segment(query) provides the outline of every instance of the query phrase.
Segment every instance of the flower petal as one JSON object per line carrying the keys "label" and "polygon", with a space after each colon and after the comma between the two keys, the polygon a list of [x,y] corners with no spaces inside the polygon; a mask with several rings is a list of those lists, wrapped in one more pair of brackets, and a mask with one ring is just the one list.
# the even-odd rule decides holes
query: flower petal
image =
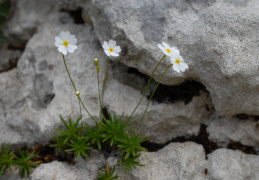
{"label": "flower petal", "polygon": [[171,49],[170,49],[173,55],[174,53],[176,56],[180,56],[180,51],[175,47],[171,47]]}
{"label": "flower petal", "polygon": [[70,34],[68,31],[64,32],[63,30],[60,34],[60,37],[62,41],[67,40],[67,32]]}
{"label": "flower petal", "polygon": [[71,53],[73,53],[76,48],[77,50],[77,46],[75,45],[70,45],[66,47],[68,52]]}
{"label": "flower petal", "polygon": [[109,43],[109,47],[114,48],[116,45],[116,41],[112,40],[110,40]]}
{"label": "flower petal", "polygon": [[158,48],[163,51],[165,48],[160,44],[158,44]]}
{"label": "flower petal", "polygon": [[115,46],[114,49],[115,54],[116,53],[120,53],[121,51],[121,50],[120,46]]}
{"label": "flower petal", "polygon": [[176,59],[179,59],[180,61],[184,59],[179,55],[181,54],[175,53],[171,53],[170,55],[170,59],[173,64],[174,64]]}
{"label": "flower petal", "polygon": [[111,52],[110,55],[116,57],[117,57],[119,56],[120,55],[114,52]]}
{"label": "flower petal", "polygon": [[59,38],[61,37],[56,36],[58,37],[55,37],[55,46],[59,47],[59,46],[63,44],[63,41]]}
{"label": "flower petal", "polygon": [[77,40],[74,35],[71,35],[68,40],[69,44],[75,45],[77,42]]}
{"label": "flower petal", "polygon": [[183,68],[181,69],[185,69],[182,71],[186,71],[184,70],[188,69],[189,66],[185,63],[181,62],[183,63],[180,63],[180,66]]}
{"label": "flower petal", "polygon": [[109,50],[107,49],[104,50],[104,51],[107,56],[110,56],[111,55]]}
{"label": "flower petal", "polygon": [[102,46],[104,50],[108,50],[109,48],[109,46],[107,42],[105,40]]}
{"label": "flower petal", "polygon": [[170,45],[164,42],[162,42],[163,45],[165,49],[171,49]]}
{"label": "flower petal", "polygon": [[179,73],[180,73],[180,70],[178,64],[174,64],[173,66],[173,70],[174,70]]}
{"label": "flower petal", "polygon": [[184,72],[185,70],[184,65],[183,67],[181,62],[178,66],[180,70],[180,71]]}
{"label": "flower petal", "polygon": [[67,54],[67,50],[65,46],[62,45],[58,47],[59,52],[60,52],[65,55]]}
{"label": "flower petal", "polygon": [[175,57],[173,53],[170,57],[170,60],[172,64],[175,64],[175,60],[177,59],[176,56]]}
{"label": "flower petal", "polygon": [[183,60],[182,55],[181,57],[180,54],[178,59],[182,62],[184,62],[184,58]]}

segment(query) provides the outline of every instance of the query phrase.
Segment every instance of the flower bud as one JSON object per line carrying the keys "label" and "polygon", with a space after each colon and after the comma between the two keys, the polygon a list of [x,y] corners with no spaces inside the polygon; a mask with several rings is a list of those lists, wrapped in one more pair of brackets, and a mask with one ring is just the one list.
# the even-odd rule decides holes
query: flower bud
{"label": "flower bud", "polygon": [[100,66],[98,64],[96,68],[98,73],[99,73],[100,69]]}
{"label": "flower bud", "polygon": [[94,60],[96,67],[98,64],[99,60],[100,59],[96,58]]}
{"label": "flower bud", "polygon": [[80,95],[80,91],[77,90],[75,93],[77,94],[75,95],[79,97]]}

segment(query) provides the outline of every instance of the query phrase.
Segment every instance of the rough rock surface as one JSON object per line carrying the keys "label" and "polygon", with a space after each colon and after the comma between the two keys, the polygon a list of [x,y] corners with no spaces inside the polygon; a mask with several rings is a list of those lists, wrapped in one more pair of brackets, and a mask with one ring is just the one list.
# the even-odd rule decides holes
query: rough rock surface
{"label": "rough rock surface", "polygon": [[21,52],[18,50],[9,50],[5,48],[1,49],[0,50],[0,55],[1,53],[0,62],[0,73],[6,71],[10,70],[11,69],[16,66],[19,56],[21,56]]}
{"label": "rough rock surface", "polygon": [[141,155],[139,159],[142,164],[146,165],[135,169],[132,174],[128,174],[119,178],[122,180],[169,180],[167,179],[174,180],[180,179],[189,180],[205,180],[206,178],[204,173],[206,166],[205,153],[202,146],[196,144],[191,142],[184,143],[172,143],[160,150],[156,152],[145,152]]}
{"label": "rough rock surface", "polygon": [[209,134],[209,139],[215,142],[223,147],[227,147],[228,143],[233,142],[237,142],[247,146],[255,147],[254,148],[258,153],[259,151],[259,126],[258,121],[254,119],[256,118],[250,117],[248,117],[248,119],[229,118],[218,117],[215,113],[211,118],[210,122],[208,124],[207,131]]}
{"label": "rough rock surface", "polygon": [[73,166],[63,162],[60,162],[54,161],[50,163],[45,164],[41,164],[40,166],[36,168],[30,176],[31,180],[44,180],[48,179],[63,180],[91,180],[95,179],[100,168],[105,165],[105,160],[103,154],[97,151],[91,151],[90,155],[91,156],[86,158],[86,160],[81,159],[77,160],[75,165]]}
{"label": "rough rock surface", "polygon": [[208,179],[211,180],[235,180],[255,180],[259,179],[259,171],[258,173],[259,165],[259,156],[245,154],[239,151],[234,151],[226,149],[219,149],[211,153],[208,157]]}
{"label": "rough rock surface", "polygon": [[[259,26],[258,22],[259,14],[259,1],[234,1],[230,0],[186,1],[171,0],[161,1],[151,1],[147,0],[143,1],[131,0],[122,1],[118,0],[111,1],[95,0],[88,0],[77,3],[86,10],[93,23],[95,31],[100,41],[111,39],[115,39],[122,47],[122,54],[124,58],[118,60],[129,66],[136,68],[143,73],[150,75],[155,65],[162,56],[162,52],[157,48],[157,44],[164,41],[176,46],[180,49],[182,55],[190,67],[187,72],[178,74],[172,70],[169,71],[163,81],[164,84],[171,85],[175,85],[187,79],[194,79],[199,81],[205,85],[211,96],[214,105],[219,114],[231,117],[234,115],[244,113],[250,115],[259,115],[259,73],[258,69],[259,65],[258,58]],[[169,64],[169,60],[164,60],[161,66],[155,74],[155,79],[159,79],[165,68]]]}
{"label": "rough rock surface", "polygon": [[[206,105],[210,104],[210,100],[206,94],[201,93],[201,95],[193,98],[193,99],[190,103],[186,104],[182,101],[167,104],[154,102],[150,104],[145,117],[140,128],[139,133],[144,136],[145,134],[149,139],[149,141],[161,144],[165,143],[178,136],[186,136],[197,135],[199,131],[200,124],[204,122],[211,112],[206,109]],[[140,92],[135,90],[130,87],[125,88],[125,87],[114,80],[108,81],[107,90],[105,101],[106,107],[111,111],[121,114],[124,112],[124,117],[129,117],[136,105],[141,96]],[[137,121],[133,124],[137,128],[140,120],[146,107],[148,100],[145,98],[132,118],[132,119]],[[131,94],[130,96],[127,94]]]}
{"label": "rough rock surface", "polygon": [[94,150],[93,150],[91,151],[90,152],[90,156],[86,158],[86,160],[79,158],[80,159],[75,159],[75,165],[70,165],[66,162],[62,162],[54,161],[50,163],[46,163],[42,164],[35,168],[28,178],[20,178],[20,176],[17,168],[14,168],[14,170],[13,174],[9,173],[2,177],[0,180],[55,180],[92,180],[96,179],[97,174],[99,170],[105,167],[105,159],[103,154],[98,151]]}
{"label": "rough rock surface", "polygon": [[10,19],[6,25],[4,32],[5,32],[5,35],[12,44],[23,43],[27,42],[33,35],[36,32],[39,25],[47,20],[48,15],[53,11],[57,11],[59,9],[58,8],[53,1],[47,1],[38,0],[40,1],[24,0],[17,0],[19,1],[14,0],[13,2],[13,6],[15,6],[14,10],[11,15]]}

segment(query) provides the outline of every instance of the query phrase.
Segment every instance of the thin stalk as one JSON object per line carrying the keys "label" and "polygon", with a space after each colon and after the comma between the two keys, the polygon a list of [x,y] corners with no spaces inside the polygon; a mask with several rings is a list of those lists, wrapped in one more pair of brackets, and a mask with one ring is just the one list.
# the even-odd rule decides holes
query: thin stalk
{"label": "thin stalk", "polygon": [[130,120],[133,115],[140,104],[147,91],[152,79],[155,72],[158,67],[162,61],[166,56],[165,54],[160,60],[154,69],[149,80],[149,81],[143,94],[137,105],[133,111],[130,116],[127,120],[128,122]]}
{"label": "thin stalk", "polygon": [[80,109],[81,123],[81,134],[83,134],[83,127],[82,122],[82,118],[81,105],[79,98],[78,96],[79,107]]}
{"label": "thin stalk", "polygon": [[63,58],[64,64],[69,77],[73,86],[75,91],[77,91],[77,90],[73,81],[70,75],[69,71],[67,67],[65,58],[63,54],[61,53]]}
{"label": "thin stalk", "polygon": [[[67,73],[74,88],[75,92],[77,91],[77,90],[73,81],[70,74],[66,64],[66,61],[64,56],[61,52],[63,59],[64,63]],[[88,111],[85,106],[80,97],[79,95],[78,98],[80,102],[83,106],[86,111],[93,121],[96,122],[95,120]]]}
{"label": "thin stalk", "polygon": [[173,65],[171,64],[170,64],[165,71],[157,84],[153,92],[152,93],[152,94],[149,99],[148,103],[145,110],[143,114],[139,125],[136,133],[138,133],[139,129],[141,125],[145,115],[150,102],[152,98],[160,83],[164,77],[169,68]]}
{"label": "thin stalk", "polygon": [[108,56],[107,58],[107,62],[105,76],[103,83],[102,94],[102,101],[101,101],[103,105],[104,95],[106,84],[107,79],[108,75],[109,63],[110,60]]}
{"label": "thin stalk", "polygon": [[93,121],[96,123],[98,122],[91,116],[91,115],[86,108],[82,101],[80,97],[78,97],[80,102],[85,110]]}
{"label": "thin stalk", "polygon": [[97,69],[97,74],[98,88],[99,96],[100,110],[100,123],[102,120],[102,115],[101,117],[102,107],[102,103],[101,96],[100,87],[100,83],[99,72]]}

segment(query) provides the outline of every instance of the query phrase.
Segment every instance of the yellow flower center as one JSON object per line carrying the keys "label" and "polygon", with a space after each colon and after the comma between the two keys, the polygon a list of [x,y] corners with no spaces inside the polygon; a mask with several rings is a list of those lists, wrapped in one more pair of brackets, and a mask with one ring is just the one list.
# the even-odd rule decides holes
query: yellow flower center
{"label": "yellow flower center", "polygon": [[175,62],[176,64],[180,64],[180,60],[178,59],[176,59]]}
{"label": "yellow flower center", "polygon": [[69,42],[67,41],[63,41],[63,44],[66,48],[69,44]]}
{"label": "yellow flower center", "polygon": [[113,48],[109,48],[109,51],[112,52],[115,50]]}
{"label": "yellow flower center", "polygon": [[170,49],[166,49],[167,52],[170,53],[171,53],[171,50]]}

